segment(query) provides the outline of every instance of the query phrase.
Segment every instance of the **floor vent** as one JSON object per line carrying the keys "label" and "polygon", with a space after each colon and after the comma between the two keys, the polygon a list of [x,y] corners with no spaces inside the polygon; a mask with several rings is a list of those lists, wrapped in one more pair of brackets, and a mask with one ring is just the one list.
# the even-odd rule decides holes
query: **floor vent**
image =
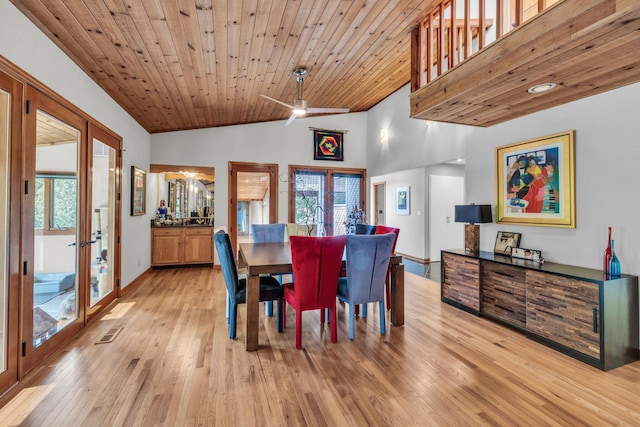
{"label": "floor vent", "polygon": [[98,341],[95,343],[98,344],[109,343],[113,341],[116,337],[122,330],[124,328],[113,328],[108,330],[106,334]]}

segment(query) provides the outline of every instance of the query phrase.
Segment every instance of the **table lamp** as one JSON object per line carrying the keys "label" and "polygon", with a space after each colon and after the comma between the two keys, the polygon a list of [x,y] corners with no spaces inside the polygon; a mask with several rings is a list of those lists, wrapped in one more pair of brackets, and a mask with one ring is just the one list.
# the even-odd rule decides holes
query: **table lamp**
{"label": "table lamp", "polygon": [[492,222],[491,205],[479,205],[472,204],[468,205],[455,205],[455,222],[469,223],[465,227],[465,253],[479,253],[479,243],[480,231],[477,223],[488,223]]}

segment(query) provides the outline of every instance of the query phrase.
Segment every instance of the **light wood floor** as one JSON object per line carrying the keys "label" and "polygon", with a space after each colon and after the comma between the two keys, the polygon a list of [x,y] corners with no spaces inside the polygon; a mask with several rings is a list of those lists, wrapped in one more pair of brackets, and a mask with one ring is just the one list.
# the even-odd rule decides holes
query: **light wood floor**
{"label": "light wood floor", "polygon": [[[294,349],[294,310],[288,310],[288,330],[278,335],[274,319],[261,315],[260,351],[248,353],[244,351],[244,307],[239,309],[238,339],[229,341],[224,306],[224,286],[220,271],[201,268],[153,271],[108,313],[81,332],[72,342],[30,374],[19,387],[0,400],[0,426],[126,426],[263,425],[358,426],[362,425],[425,426],[517,426],[640,425],[640,362],[604,373],[525,338],[522,334],[482,318],[476,317],[439,302],[439,284],[406,273],[406,326],[389,328],[386,336],[379,336],[377,311],[370,306],[370,318],[357,320],[356,340],[348,340],[344,308],[339,308],[339,342],[331,344],[328,329],[321,330],[318,313],[304,312],[303,350]],[[124,328],[112,343],[94,345],[110,328]]]}

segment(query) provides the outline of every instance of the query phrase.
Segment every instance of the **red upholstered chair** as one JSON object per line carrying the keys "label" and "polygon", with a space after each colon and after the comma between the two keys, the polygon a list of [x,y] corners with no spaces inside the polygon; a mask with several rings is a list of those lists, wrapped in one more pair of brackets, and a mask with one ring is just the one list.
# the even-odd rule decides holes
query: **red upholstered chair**
{"label": "red upholstered chair", "polygon": [[[398,228],[388,227],[381,225],[376,226],[375,234],[382,234],[393,233],[395,234],[395,238],[392,249],[392,253],[395,253],[396,245],[400,230]],[[386,293],[387,309],[391,309],[391,303],[390,280],[390,272],[391,266],[390,264],[387,272],[386,283]]]}
{"label": "red upholstered chair", "polygon": [[[347,235],[324,237],[290,236],[290,242],[294,282],[283,285],[284,291],[282,316],[286,318],[286,302],[296,310],[296,348],[301,348],[302,311],[330,309],[331,327],[331,342],[337,342],[336,300],[338,281]],[[286,321],[282,324],[286,328]]]}

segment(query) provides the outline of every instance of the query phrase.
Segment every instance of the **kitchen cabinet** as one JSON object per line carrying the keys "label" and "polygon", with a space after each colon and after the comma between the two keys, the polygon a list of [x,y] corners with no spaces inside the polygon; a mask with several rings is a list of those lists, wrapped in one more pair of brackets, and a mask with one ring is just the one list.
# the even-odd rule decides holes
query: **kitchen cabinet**
{"label": "kitchen cabinet", "polygon": [[169,266],[213,264],[214,259],[213,242],[213,228],[205,226],[163,226],[152,228],[152,253],[151,260],[152,266]]}

